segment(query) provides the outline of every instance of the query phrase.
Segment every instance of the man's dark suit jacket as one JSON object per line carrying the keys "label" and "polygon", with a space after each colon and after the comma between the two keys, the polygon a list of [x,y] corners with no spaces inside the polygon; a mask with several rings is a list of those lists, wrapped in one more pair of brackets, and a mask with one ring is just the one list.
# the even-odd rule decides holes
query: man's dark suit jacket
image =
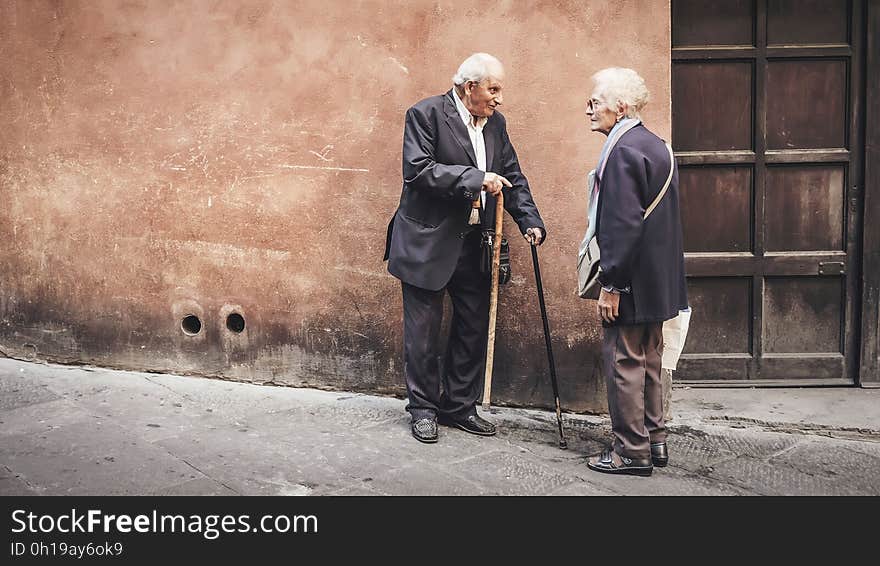
{"label": "man's dark suit jacket", "polygon": [[685,278],[682,233],[679,203],[678,172],[676,168],[668,191],[649,217],[643,221],[644,212],[662,189],[670,170],[669,154],[663,141],[643,126],[639,125],[624,133],[609,155],[600,186],[596,231],[600,252],[600,283],[622,289],[631,287],[631,294],[620,294],[619,318],[613,324],[639,324],[665,321],[673,318],[688,304]]}
{"label": "man's dark suit jacket", "polygon": [[[404,282],[433,292],[444,288],[455,270],[466,234],[472,230],[468,225],[472,202],[480,192],[485,173],[477,168],[475,153],[450,89],[446,94],[423,99],[406,112],[402,159],[404,181],[399,206],[388,227],[385,255],[390,273]],[[508,137],[505,118],[497,110],[487,121],[483,130],[486,152],[486,169],[506,177],[514,187],[503,189],[504,207],[512,216],[522,233],[532,226],[546,230],[531,195],[527,179],[521,172],[516,153]],[[483,226],[494,227],[495,198],[487,193]]]}

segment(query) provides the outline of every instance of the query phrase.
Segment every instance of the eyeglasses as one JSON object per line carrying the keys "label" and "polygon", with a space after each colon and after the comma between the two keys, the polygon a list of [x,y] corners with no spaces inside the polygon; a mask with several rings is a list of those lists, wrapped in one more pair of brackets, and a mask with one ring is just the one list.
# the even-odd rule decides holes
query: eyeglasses
{"label": "eyeglasses", "polygon": [[592,98],[587,101],[587,108],[590,112],[594,112],[600,107],[606,103],[594,98]]}

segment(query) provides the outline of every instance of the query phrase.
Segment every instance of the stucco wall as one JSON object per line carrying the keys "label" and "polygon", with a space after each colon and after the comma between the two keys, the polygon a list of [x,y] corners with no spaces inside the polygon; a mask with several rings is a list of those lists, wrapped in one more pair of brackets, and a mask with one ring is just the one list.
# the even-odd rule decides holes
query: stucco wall
{"label": "stucco wall", "polygon": [[[489,51],[507,65],[504,112],[523,167],[550,233],[540,252],[563,405],[573,410],[603,410],[605,402],[597,361],[600,327],[592,304],[575,296],[574,258],[584,226],[584,178],[605,138],[589,132],[583,111],[591,72],[610,65],[632,66],[644,75],[652,92],[645,123],[664,137],[670,130],[669,0],[519,1],[152,1],[83,1],[7,0],[0,4],[0,349],[9,356],[215,376],[249,381],[403,393],[400,287],[381,260],[386,226],[400,196],[400,150],[404,111],[419,99],[446,91],[458,63],[473,51]],[[514,278],[500,296],[492,403],[548,406],[552,398],[528,245],[518,236],[511,240]],[[181,331],[182,317],[197,314],[204,327],[195,337]],[[238,335],[226,329],[226,313],[242,313],[246,329]]]}

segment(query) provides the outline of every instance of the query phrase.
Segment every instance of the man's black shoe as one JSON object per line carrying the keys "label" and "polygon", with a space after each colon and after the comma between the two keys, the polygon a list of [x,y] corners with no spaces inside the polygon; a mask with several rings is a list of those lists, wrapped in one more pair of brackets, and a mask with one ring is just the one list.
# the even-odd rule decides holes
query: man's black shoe
{"label": "man's black shoe", "polygon": [[668,451],[666,442],[659,442],[655,443],[650,443],[650,449],[653,466],[664,467],[668,465]]}
{"label": "man's black shoe", "polygon": [[587,464],[589,469],[599,472],[611,474],[620,474],[642,476],[651,476],[653,469],[652,463],[650,458],[628,458],[615,453],[612,449],[607,449],[598,457],[594,457],[589,459]]}
{"label": "man's black shoe", "polygon": [[496,434],[496,428],[494,424],[474,414],[464,418],[454,418],[447,415],[441,415],[438,419],[438,423],[448,426],[453,426],[472,434],[483,436],[492,436]]}
{"label": "man's black shoe", "polygon": [[437,423],[434,418],[426,417],[419,419],[413,419],[411,427],[412,435],[418,440],[424,443],[436,443],[438,439],[438,434]]}

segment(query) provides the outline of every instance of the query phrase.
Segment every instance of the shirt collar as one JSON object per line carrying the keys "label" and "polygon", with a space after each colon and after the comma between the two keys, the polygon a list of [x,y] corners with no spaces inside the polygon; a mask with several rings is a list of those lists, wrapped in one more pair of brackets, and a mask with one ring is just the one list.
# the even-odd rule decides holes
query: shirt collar
{"label": "shirt collar", "polygon": [[[467,127],[472,127],[476,129],[481,129],[489,119],[486,117],[476,117],[472,116],[460,98],[455,87],[453,87],[452,92],[456,107],[463,121]],[[474,120],[476,120],[476,125],[474,125]]]}

